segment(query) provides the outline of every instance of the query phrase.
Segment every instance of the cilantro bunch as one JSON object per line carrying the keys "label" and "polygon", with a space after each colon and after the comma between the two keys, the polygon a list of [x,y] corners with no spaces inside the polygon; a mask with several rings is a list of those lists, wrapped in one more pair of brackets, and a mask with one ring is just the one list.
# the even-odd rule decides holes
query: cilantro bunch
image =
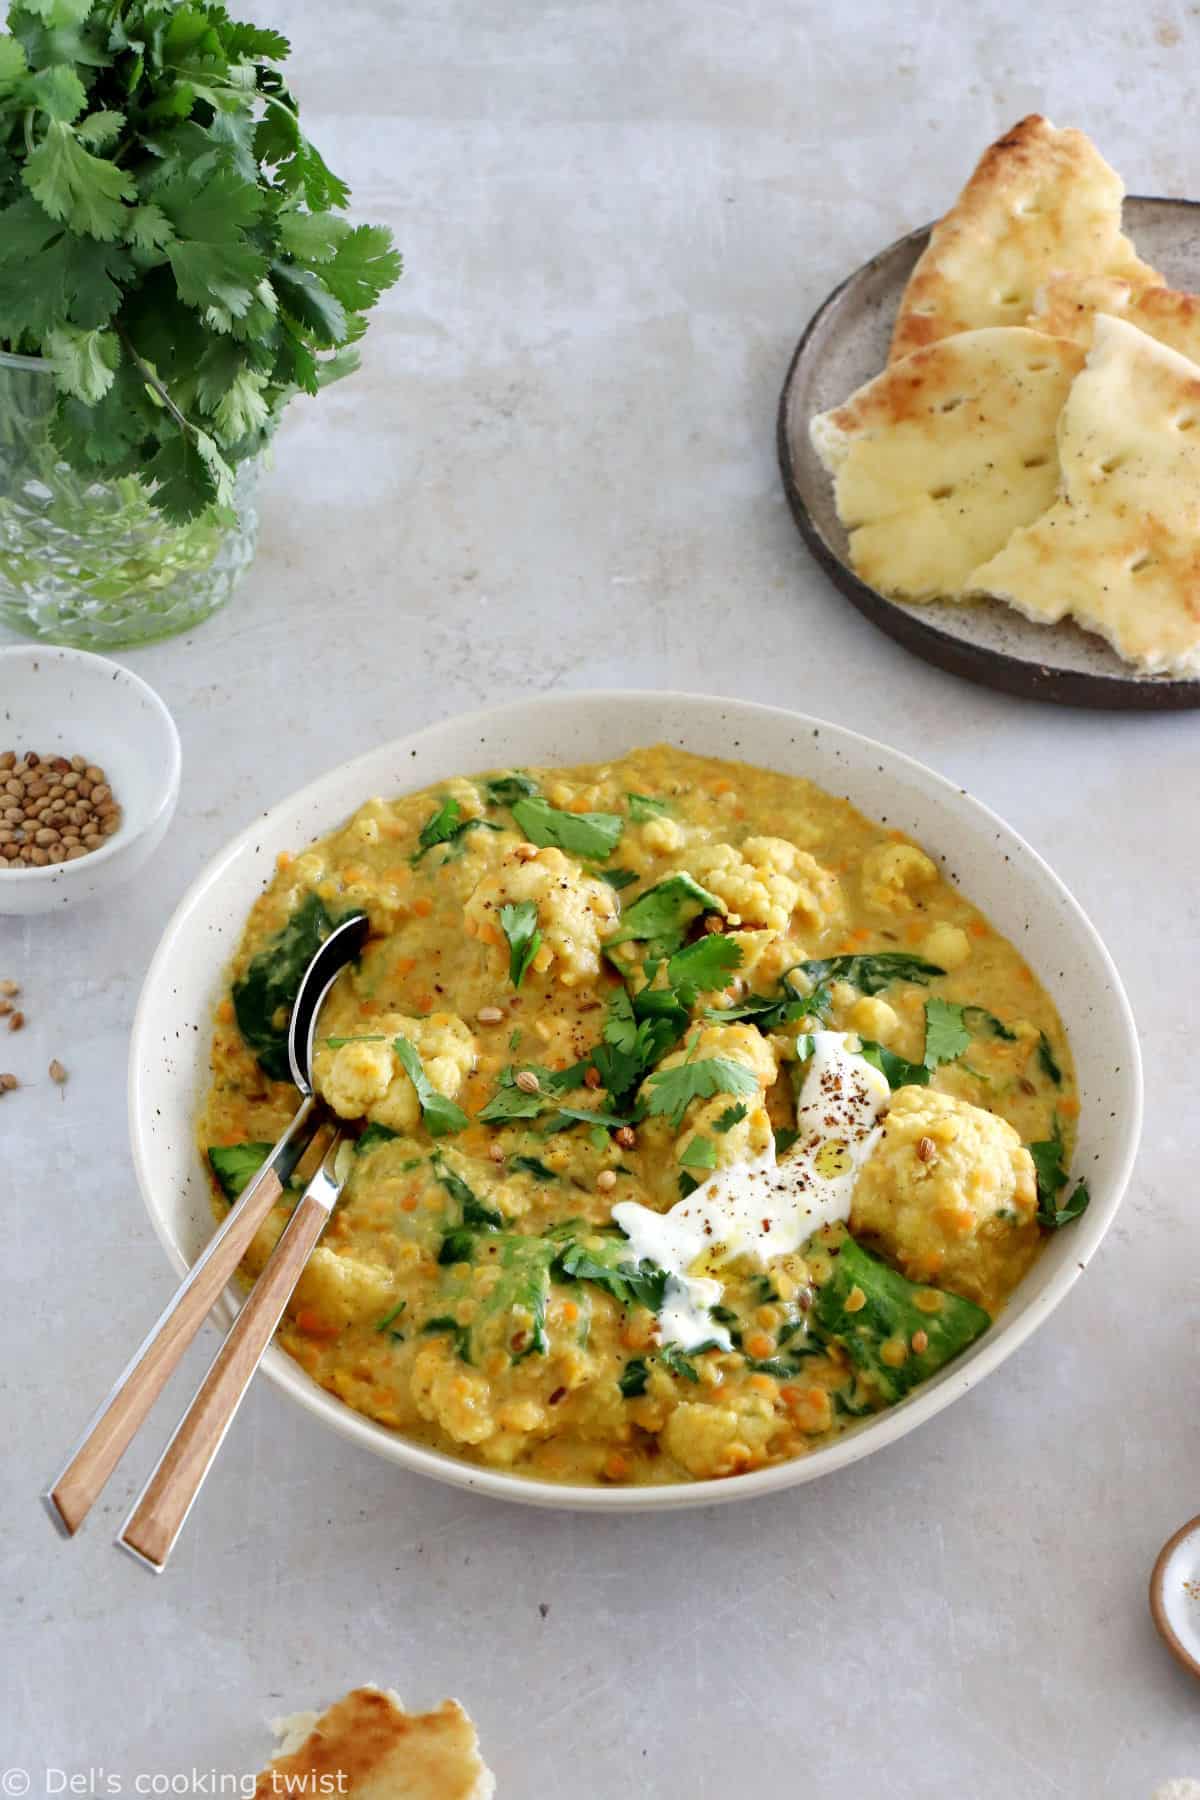
{"label": "cilantro bunch", "polygon": [[232,20],[222,5],[174,0],[19,0],[8,12],[9,37],[0,36],[0,348],[46,359],[58,388],[52,430],[56,450],[74,469],[91,478],[141,477],[161,511],[181,522],[231,499],[234,468],[263,447],[286,402],[299,391],[310,395],[355,366],[366,314],[402,268],[389,231],[344,218],[349,191],[301,131],[297,103],[277,70],[290,48],[279,33]]}

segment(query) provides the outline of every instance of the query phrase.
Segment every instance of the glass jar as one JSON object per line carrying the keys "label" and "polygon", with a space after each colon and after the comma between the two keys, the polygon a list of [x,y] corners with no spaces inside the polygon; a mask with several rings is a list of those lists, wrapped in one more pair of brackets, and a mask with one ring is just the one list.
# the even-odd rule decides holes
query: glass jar
{"label": "glass jar", "polygon": [[89,479],[59,459],[49,432],[57,388],[41,359],[0,353],[0,622],[26,635],[48,642],[101,649],[145,643],[193,627],[226,602],[254,555],[258,524],[255,493],[261,459],[246,459],[236,473],[233,523],[209,513],[185,524],[173,523],[151,504],[137,478]]}

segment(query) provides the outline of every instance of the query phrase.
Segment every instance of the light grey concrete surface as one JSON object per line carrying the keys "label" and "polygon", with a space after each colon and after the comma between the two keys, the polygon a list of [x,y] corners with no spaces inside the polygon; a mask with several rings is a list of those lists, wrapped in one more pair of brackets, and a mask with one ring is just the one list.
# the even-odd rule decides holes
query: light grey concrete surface
{"label": "light grey concrete surface", "polygon": [[[291,31],[310,127],[353,184],[358,215],[393,224],[410,267],[367,339],[364,373],[289,417],[264,494],[261,555],[233,607],[187,639],[126,656],[174,708],[186,755],[180,816],[141,885],[85,912],[0,925],[0,972],[23,982],[30,1025],[0,1056],[31,1084],[0,1102],[6,1252],[0,1262],[7,1621],[1,1764],[32,1770],[31,1793],[64,1791],[47,1767],[134,1787],[135,1778],[245,1773],[266,1753],[264,1720],[374,1677],[420,1705],[458,1694],[476,1717],[503,1796],[712,1800],[790,1792],[832,1800],[1145,1800],[1166,1777],[1200,1774],[1200,1692],[1154,1638],[1144,1596],[1156,1547],[1200,1502],[1196,1056],[1200,849],[1195,806],[1198,718],[1089,717],[991,696],[928,669],[870,630],[810,565],[783,504],[774,460],[773,409],[791,348],[814,304],[867,254],[944,206],[983,144],[1031,108],[1088,128],[1137,192],[1200,193],[1195,130],[1196,7],[1081,0],[732,5],[351,0],[337,8],[275,0],[254,10]],[[1087,1276],[1039,1336],[976,1393],[899,1446],[824,1483],[745,1508],[622,1521],[528,1513],[421,1483],[335,1442],[265,1385],[251,1393],[168,1574],[156,1583],[111,1549],[111,1532],[160,1439],[136,1448],[83,1537],[60,1545],[37,1508],[35,1493],[172,1284],[135,1190],[124,1128],[125,1046],[139,982],[169,910],[205,859],[259,809],[344,757],[438,716],[516,695],[615,684],[720,691],[806,709],[875,734],[965,783],[1044,851],[1096,921],[1124,973],[1141,1029],[1148,1085],[1145,1148],[1122,1215]],[[71,1067],[65,1099],[39,1074],[54,1054]]]}

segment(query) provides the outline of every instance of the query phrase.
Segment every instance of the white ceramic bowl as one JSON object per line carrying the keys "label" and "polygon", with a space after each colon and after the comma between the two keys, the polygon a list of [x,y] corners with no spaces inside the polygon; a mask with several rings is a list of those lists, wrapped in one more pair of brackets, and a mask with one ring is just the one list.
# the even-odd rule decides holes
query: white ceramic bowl
{"label": "white ceramic bowl", "polygon": [[0,649],[0,749],[33,750],[41,754],[82,754],[105,770],[122,812],[122,823],[101,848],[72,862],[38,867],[12,867],[0,861],[0,914],[35,914],[92,897],[126,880],[141,867],[163,839],[174,813],[180,785],[181,751],[174,721],[161,699],[138,675],[105,658],[74,649],[25,645]]}
{"label": "white ceramic bowl", "polygon": [[194,1147],[194,1114],[206,1084],[211,1019],[225,959],[235,950],[250,905],[273,873],[276,855],[329,832],[367,798],[419,788],[457,774],[498,767],[604,760],[640,744],[664,740],[697,752],[728,756],[810,779],[914,837],[952,870],[966,892],[1026,954],[1055,999],[1073,1044],[1082,1099],[1079,1169],[1088,1176],[1093,1201],[1082,1219],[1051,1241],[992,1329],[967,1354],[897,1407],[806,1457],[729,1480],[633,1489],[566,1487],[488,1470],[414,1444],[349,1409],[315,1383],[276,1346],[263,1362],[269,1378],[339,1433],[404,1467],[493,1496],[531,1504],[615,1513],[740,1500],[816,1479],[891,1443],[950,1404],[1003,1362],[1055,1308],[1093,1255],[1113,1218],[1131,1170],[1140,1132],[1143,1086],[1134,1024],[1118,975],[1092,925],[1046,864],[1003,822],[960,789],[904,756],[842,728],[773,708],[685,694],[567,693],[444,722],[346,763],[258,819],[207,867],[175,911],[147,975],[133,1029],[129,1086],[130,1123],[135,1165],[148,1212],[171,1260],[181,1273],[212,1231],[208,1186]]}

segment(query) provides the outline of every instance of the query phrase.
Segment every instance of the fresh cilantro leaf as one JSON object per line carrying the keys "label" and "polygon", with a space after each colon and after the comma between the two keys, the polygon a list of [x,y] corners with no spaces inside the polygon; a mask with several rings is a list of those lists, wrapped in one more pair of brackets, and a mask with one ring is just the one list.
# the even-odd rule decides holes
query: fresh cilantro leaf
{"label": "fresh cilantro leaf", "polygon": [[684,1007],[693,1006],[700,992],[722,989],[727,985],[728,978],[743,962],[743,952],[737,941],[718,933],[711,933],[674,953],[667,962],[667,979]]}
{"label": "fresh cilantro leaf", "polygon": [[631,941],[647,942],[658,955],[669,955],[682,945],[689,926],[702,913],[723,914],[724,909],[720,901],[685,872],[677,872],[645,891],[623,912],[617,929],[607,940],[606,949]]}
{"label": "fresh cilantro leaf", "polygon": [[92,405],[104,397],[112,386],[120,356],[120,344],[114,333],[100,329],[88,331],[69,325],[61,325],[48,331],[43,340],[44,352],[49,358],[61,389],[88,405]]}
{"label": "fresh cilantro leaf", "polygon": [[4,36],[0,38],[0,102],[6,100],[14,92],[23,86],[28,67],[23,49],[14,37]]}
{"label": "fresh cilantro leaf", "polygon": [[647,1386],[649,1372],[647,1362],[641,1358],[631,1358],[625,1364],[618,1383],[622,1396],[627,1399],[643,1396]]}
{"label": "fresh cilantro leaf", "polygon": [[1055,1058],[1046,1033],[1042,1031],[1039,1035],[1037,1050],[1037,1062],[1042,1071],[1056,1086],[1062,1084],[1062,1071]]}
{"label": "fresh cilantro leaf", "polygon": [[631,1261],[628,1242],[623,1238],[596,1235],[585,1239],[570,1239],[559,1252],[553,1269],[559,1279],[590,1282],[604,1290],[623,1307],[640,1305],[655,1313],[660,1310],[665,1296],[667,1273],[649,1260]]}
{"label": "fresh cilantro leaf", "polygon": [[945,969],[924,959],[901,952],[875,952],[809,960],[796,965],[815,987],[836,980],[844,980],[865,996],[874,996],[893,983],[906,982],[927,985],[930,979],[945,974]]}
{"label": "fresh cilantro leaf", "polygon": [[555,808],[541,796],[524,796],[512,804],[511,811],[516,824],[529,840],[540,846],[551,846],[581,857],[603,859],[611,854],[620,838],[624,823],[619,815],[600,813],[573,813]]}
{"label": "fresh cilantro leaf", "polygon": [[223,503],[228,499],[232,476],[212,440],[201,432],[192,436],[179,434],[164,441],[145,465],[145,479],[153,485],[153,501],[170,517],[182,522],[191,516],[196,495],[203,494],[206,504]]}
{"label": "fresh cilantro leaf", "polygon": [[529,1120],[538,1116],[544,1105],[543,1095],[537,1093],[527,1094],[515,1085],[514,1071],[510,1068],[502,1071],[497,1088],[490,1099],[477,1115],[480,1122],[492,1125],[501,1125],[520,1120]]}
{"label": "fresh cilantro leaf", "polygon": [[289,255],[306,264],[326,264],[333,258],[338,243],[351,229],[347,220],[332,212],[314,213],[296,210],[286,210],[280,213],[279,224],[280,242]]}
{"label": "fresh cilantro leaf", "polygon": [[383,291],[398,280],[402,271],[402,261],[393,244],[390,231],[380,227],[363,225],[348,231],[338,239],[332,260],[323,264],[320,279],[335,301],[349,313],[362,313],[375,304]]}
{"label": "fresh cilantro leaf", "polygon": [[589,865],[588,872],[607,882],[615,890],[620,891],[637,881],[638,877],[634,871],[626,868],[620,868],[606,869]]}
{"label": "fresh cilantro leaf", "polygon": [[715,1121],[713,1127],[718,1134],[725,1135],[736,1125],[748,1116],[748,1109],[744,1104],[739,1102],[725,1109]]}
{"label": "fresh cilantro leaf", "polygon": [[79,141],[69,125],[52,118],[43,141],[27,158],[22,175],[27,187],[51,219],[63,221],[73,230],[99,239],[114,240],[123,234],[126,210],[121,202],[132,200],[137,192],[131,178],[115,165],[91,154]]}
{"label": "fresh cilantro leaf", "polygon": [[499,830],[498,826],[476,818],[463,818],[459,801],[449,795],[434,812],[419,833],[417,851],[409,860],[415,867],[428,852],[439,844],[457,844],[466,833],[477,828]]}
{"label": "fresh cilantro leaf", "polygon": [[758,1092],[758,1084],[753,1074],[741,1064],[728,1058],[717,1056],[688,1061],[673,1068],[658,1070],[648,1078],[647,1110],[650,1116],[667,1116],[677,1131],[688,1105],[695,1099],[709,1098],[718,1093],[727,1093],[736,1097]]}
{"label": "fresh cilantro leaf", "polygon": [[347,334],[347,317],[343,306],[326,285],[312,270],[276,259],[270,265],[271,279],[282,304],[312,336],[319,346],[331,348],[344,342]]}
{"label": "fresh cilantro leaf", "polygon": [[821,1018],[827,1013],[832,1003],[827,986],[818,985],[808,994],[800,994],[791,983],[792,970],[787,970],[780,978],[778,992],[774,995],[751,995],[743,1002],[730,1007],[711,1008],[704,1015],[708,1020],[722,1022],[747,1021],[766,1034],[809,1016]]}
{"label": "fresh cilantro leaf", "polygon": [[538,787],[531,777],[519,771],[513,771],[501,776],[490,778],[485,782],[485,794],[489,804],[511,808],[520,799],[538,795]]}
{"label": "fresh cilantro leaf", "polygon": [[269,421],[269,407],[263,392],[268,386],[267,377],[245,367],[237,375],[217,404],[214,413],[214,421],[217,438],[225,446],[233,445],[265,429]]}
{"label": "fresh cilantro leaf", "polygon": [[776,1155],[779,1160],[785,1157],[798,1140],[800,1135],[799,1131],[793,1128],[781,1127],[773,1132]]}
{"label": "fresh cilantro leaf", "polygon": [[930,1071],[961,1056],[970,1047],[970,1033],[964,1022],[964,1010],[961,1005],[932,996],[925,1004],[925,1029],[924,1066]]}
{"label": "fresh cilantro leaf", "polygon": [[62,63],[45,68],[29,79],[26,91],[33,103],[52,118],[66,124],[72,123],[87,104],[86,90],[73,69]]}
{"label": "fresh cilantro leaf", "polygon": [[[586,1124],[594,1128],[603,1127],[619,1128],[629,1123],[626,1117],[598,1107],[588,1108],[569,1105],[555,1101],[552,1112],[543,1128],[545,1135],[554,1134],[576,1123]],[[600,1141],[598,1136],[594,1141]]]}
{"label": "fresh cilantro leaf", "polygon": [[672,1048],[687,1026],[687,1015],[672,990],[643,990],[634,998],[623,988],[611,995],[601,1043],[593,1049],[591,1060],[616,1107],[627,1107],[648,1071]]}
{"label": "fresh cilantro leaf", "polygon": [[669,804],[661,799],[631,792],[626,795],[631,820],[635,823],[643,823],[655,818],[668,814],[670,810]]}
{"label": "fresh cilantro leaf", "polygon": [[907,1085],[925,1086],[930,1083],[931,1067],[926,1063],[911,1063],[881,1044],[870,1040],[860,1039],[860,1055],[883,1073],[893,1091]]}
{"label": "fresh cilantro leaf", "polygon": [[717,1166],[717,1147],[711,1139],[703,1135],[696,1135],[690,1139],[678,1156],[678,1162],[683,1166],[691,1169],[714,1170]]}
{"label": "fresh cilantro leaf", "polygon": [[526,900],[502,905],[500,913],[500,925],[510,947],[509,975],[513,988],[519,988],[528,969],[542,942],[542,934],[538,926],[538,910],[535,902]]}
{"label": "fresh cilantro leaf", "polygon": [[467,1115],[452,1101],[435,1088],[425,1073],[418,1051],[406,1037],[398,1036],[393,1042],[394,1052],[412,1083],[416,1092],[424,1123],[431,1136],[438,1137],[463,1130],[469,1123]]}

